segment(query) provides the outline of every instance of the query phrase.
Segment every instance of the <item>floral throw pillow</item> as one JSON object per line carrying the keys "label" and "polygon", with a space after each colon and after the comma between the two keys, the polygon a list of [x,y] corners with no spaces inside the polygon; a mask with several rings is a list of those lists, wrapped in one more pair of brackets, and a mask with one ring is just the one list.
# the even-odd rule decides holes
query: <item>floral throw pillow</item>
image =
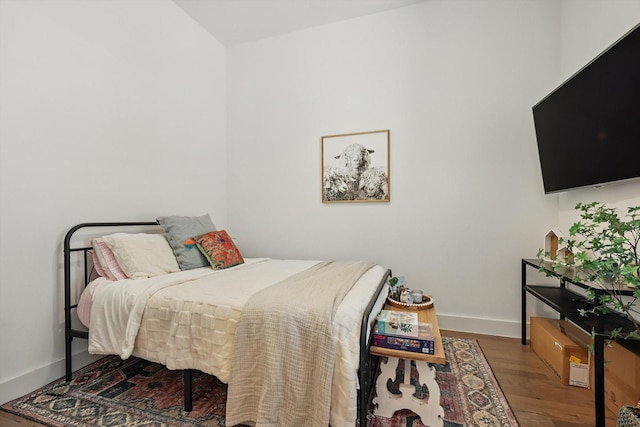
{"label": "floral throw pillow", "polygon": [[198,248],[208,261],[214,270],[218,270],[223,269],[244,263],[244,260],[231,238],[225,230],[219,230],[206,233],[193,238]]}

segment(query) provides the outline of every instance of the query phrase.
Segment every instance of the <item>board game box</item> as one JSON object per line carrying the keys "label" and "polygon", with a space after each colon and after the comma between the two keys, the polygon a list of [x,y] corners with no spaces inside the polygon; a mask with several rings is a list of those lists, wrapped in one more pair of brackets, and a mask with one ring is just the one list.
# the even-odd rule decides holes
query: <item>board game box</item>
{"label": "board game box", "polygon": [[399,311],[389,310],[381,310],[378,316],[377,321],[378,329],[379,333],[398,336],[403,336],[416,338],[420,338],[418,315],[416,312]]}
{"label": "board game box", "polygon": [[[372,345],[380,347],[426,354],[434,354],[435,350],[435,340],[433,334],[425,333],[422,337],[418,338],[386,334],[380,333],[377,327],[374,331]],[[421,324],[423,331],[433,330],[431,323],[423,323]]]}

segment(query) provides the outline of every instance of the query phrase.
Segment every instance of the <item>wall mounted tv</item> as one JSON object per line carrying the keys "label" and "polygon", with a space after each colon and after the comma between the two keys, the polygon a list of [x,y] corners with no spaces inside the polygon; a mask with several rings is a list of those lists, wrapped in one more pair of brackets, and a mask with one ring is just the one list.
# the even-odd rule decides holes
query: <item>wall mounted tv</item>
{"label": "wall mounted tv", "polygon": [[533,107],[534,122],[545,193],[551,193],[631,179],[640,177],[640,28],[639,24]]}

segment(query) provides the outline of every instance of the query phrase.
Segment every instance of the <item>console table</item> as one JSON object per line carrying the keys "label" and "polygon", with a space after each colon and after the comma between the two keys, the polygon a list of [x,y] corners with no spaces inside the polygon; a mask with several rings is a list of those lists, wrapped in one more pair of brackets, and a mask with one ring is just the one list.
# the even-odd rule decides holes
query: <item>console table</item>
{"label": "console table", "polygon": [[[370,353],[374,355],[387,357],[387,361],[380,364],[381,371],[376,381],[376,389],[377,395],[373,401],[376,406],[373,413],[389,418],[393,416],[394,412],[401,409],[410,409],[419,416],[423,424],[434,427],[443,425],[444,410],[441,405],[440,390],[435,378],[436,372],[432,364],[446,364],[444,349],[434,307],[426,310],[417,310],[420,323],[432,323],[434,330],[435,349],[434,354],[428,354],[371,346]],[[429,397],[426,402],[414,397],[415,387],[410,382],[411,360],[415,361],[420,383],[426,385],[429,390]],[[392,395],[387,388],[387,381],[396,379],[396,369],[403,360],[404,362],[404,374],[403,383],[399,384],[400,395]],[[415,309],[394,307],[387,304],[384,308],[399,311],[415,311]]]}
{"label": "console table", "polygon": [[[633,323],[624,317],[616,313],[582,316],[578,310],[583,309],[588,310],[593,308],[593,304],[581,294],[566,285],[571,285],[583,289],[593,289],[596,294],[605,294],[603,290],[591,287],[588,283],[581,282],[569,271],[562,274],[553,271],[551,263],[532,259],[522,259],[521,268],[522,296],[522,330],[521,337],[523,346],[527,344],[526,331],[527,322],[526,301],[527,292],[532,295],[559,313],[560,318],[569,320],[588,333],[595,332],[594,339],[594,373],[595,415],[596,427],[605,427],[604,382],[604,352],[605,340],[611,336],[611,332],[617,328],[621,328],[624,333],[635,329]],[[541,270],[554,277],[558,280],[558,286],[550,285],[535,285],[527,283],[527,273],[529,269]],[[633,295],[633,289],[620,291],[625,295]]]}

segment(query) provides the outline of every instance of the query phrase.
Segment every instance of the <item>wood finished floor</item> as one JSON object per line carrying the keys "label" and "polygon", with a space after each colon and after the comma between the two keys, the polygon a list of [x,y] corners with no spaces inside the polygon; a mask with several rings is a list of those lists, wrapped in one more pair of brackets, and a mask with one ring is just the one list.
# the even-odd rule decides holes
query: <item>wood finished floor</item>
{"label": "wood finished floor", "polygon": [[[443,335],[477,339],[493,371],[519,422],[521,427],[586,427],[595,426],[594,396],[592,390],[578,387],[563,385],[533,351],[529,345],[523,346],[520,339],[463,333],[443,330]],[[607,410],[606,417],[606,427],[616,427],[616,414]]]}
{"label": "wood finished floor", "polygon": [[[490,336],[448,331],[443,331],[443,335],[477,339],[522,427],[585,427],[594,426],[594,399],[592,390],[562,385],[532,350],[529,346],[522,346],[519,339]],[[41,425],[0,410],[0,427],[41,427]],[[614,413],[607,411],[606,427],[616,427],[616,417]]]}

